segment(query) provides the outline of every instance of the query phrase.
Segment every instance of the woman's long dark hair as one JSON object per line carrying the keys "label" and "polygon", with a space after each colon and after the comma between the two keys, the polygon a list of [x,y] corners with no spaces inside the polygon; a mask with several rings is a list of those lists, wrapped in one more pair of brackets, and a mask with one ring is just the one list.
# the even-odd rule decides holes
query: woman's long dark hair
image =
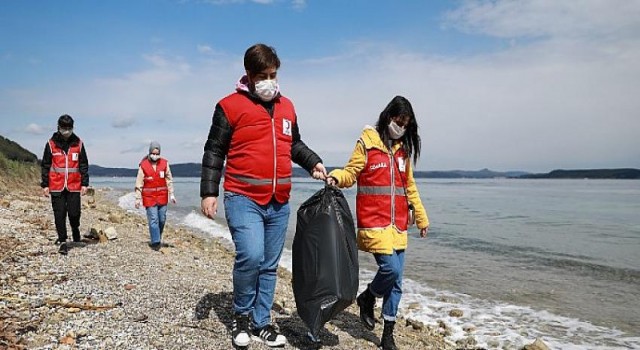
{"label": "woman's long dark hair", "polygon": [[402,141],[402,146],[406,153],[408,158],[413,157],[413,164],[417,163],[421,149],[421,140],[418,134],[418,127],[416,118],[412,107],[409,101],[405,98],[401,96],[395,96],[389,103],[381,113],[376,125],[376,129],[385,145],[389,145],[391,139],[388,131],[388,127],[393,117],[408,117],[409,120],[406,126],[406,132],[400,140]]}

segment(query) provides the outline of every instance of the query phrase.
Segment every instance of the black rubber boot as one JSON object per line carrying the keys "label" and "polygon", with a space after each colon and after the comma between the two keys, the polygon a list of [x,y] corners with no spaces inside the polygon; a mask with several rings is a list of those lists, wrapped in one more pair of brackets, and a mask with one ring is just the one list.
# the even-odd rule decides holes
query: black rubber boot
{"label": "black rubber boot", "polygon": [[366,290],[359,295],[356,300],[357,304],[360,309],[360,318],[363,323],[367,329],[372,330],[375,328],[374,308],[375,304],[375,296],[371,292],[368,285]]}
{"label": "black rubber boot", "polygon": [[396,321],[388,321],[384,320],[384,327],[380,347],[383,350],[397,350],[398,348],[396,347],[393,335],[395,325]]}

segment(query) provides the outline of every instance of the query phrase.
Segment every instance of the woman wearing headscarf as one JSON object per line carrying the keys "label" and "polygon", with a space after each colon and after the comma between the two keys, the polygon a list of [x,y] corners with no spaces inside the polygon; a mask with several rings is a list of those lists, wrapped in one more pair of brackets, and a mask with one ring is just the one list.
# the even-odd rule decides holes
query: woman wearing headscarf
{"label": "woman wearing headscarf", "polygon": [[168,161],[160,156],[161,147],[157,141],[151,141],[149,148],[149,153],[141,160],[136,180],[135,191],[136,198],[135,207],[139,208],[141,204],[145,207],[149,226],[150,240],[150,247],[155,250],[160,250],[162,235],[166,220],[167,205],[169,201],[175,204],[176,200],[174,194],[172,176]]}

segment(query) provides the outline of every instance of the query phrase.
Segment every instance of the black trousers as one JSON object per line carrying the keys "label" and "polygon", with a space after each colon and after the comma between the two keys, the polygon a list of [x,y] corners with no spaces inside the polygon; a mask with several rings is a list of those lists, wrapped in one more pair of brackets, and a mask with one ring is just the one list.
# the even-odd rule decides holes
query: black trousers
{"label": "black trousers", "polygon": [[80,241],[80,229],[79,231],[81,212],[81,196],[79,192],[70,192],[65,189],[64,191],[57,193],[51,193],[51,198],[56,228],[59,242],[64,242],[68,239],[67,234],[66,218],[68,215],[74,241]]}

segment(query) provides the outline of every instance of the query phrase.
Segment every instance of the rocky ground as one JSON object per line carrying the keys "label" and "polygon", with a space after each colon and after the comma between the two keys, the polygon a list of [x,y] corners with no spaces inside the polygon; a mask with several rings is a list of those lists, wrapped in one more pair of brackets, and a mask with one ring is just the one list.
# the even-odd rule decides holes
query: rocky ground
{"label": "rocky ground", "polygon": [[[168,225],[163,238],[170,245],[158,251],[149,249],[146,219],[126,212],[107,199],[106,193],[98,189],[94,195],[83,197],[82,232],[107,232],[111,239],[87,239],[73,245],[67,256],[58,255],[50,200],[41,196],[38,186],[17,185],[0,180],[0,310],[0,349],[230,349],[232,251],[218,241],[204,239],[184,228]],[[379,324],[374,331],[366,331],[359,322],[357,306],[353,305],[328,323],[320,334],[323,349],[376,349],[382,330]],[[289,271],[281,270],[272,317],[288,340],[285,349],[309,349],[316,347],[306,340],[306,328],[296,313]],[[443,337],[447,334],[446,324],[436,328],[400,318],[397,325],[396,341],[400,349],[454,349],[466,346],[452,344]],[[251,343],[250,349],[268,349],[260,343]]]}

